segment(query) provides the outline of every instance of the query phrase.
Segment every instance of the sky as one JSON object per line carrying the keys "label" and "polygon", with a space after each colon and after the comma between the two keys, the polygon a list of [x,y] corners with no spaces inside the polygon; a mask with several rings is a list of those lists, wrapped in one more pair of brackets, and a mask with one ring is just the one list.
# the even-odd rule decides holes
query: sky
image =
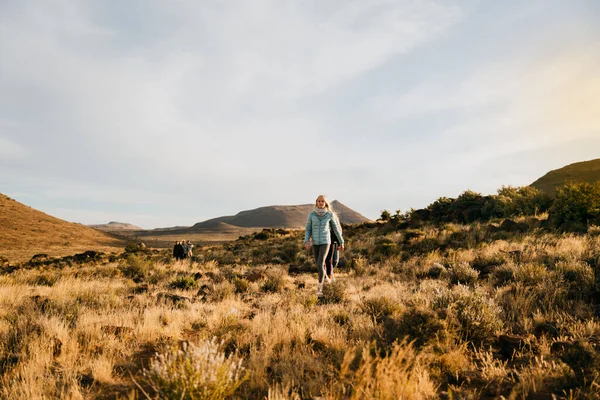
{"label": "sky", "polygon": [[600,1],[593,0],[485,0],[358,0],[188,0],[0,0],[0,192],[22,203],[62,219],[85,224],[127,222],[146,229],[192,225],[200,221],[265,206],[313,203],[319,193],[336,200],[373,220],[385,209],[394,212],[426,207],[440,197],[456,197],[467,190],[493,195],[503,186],[526,186],[552,169],[600,157]]}

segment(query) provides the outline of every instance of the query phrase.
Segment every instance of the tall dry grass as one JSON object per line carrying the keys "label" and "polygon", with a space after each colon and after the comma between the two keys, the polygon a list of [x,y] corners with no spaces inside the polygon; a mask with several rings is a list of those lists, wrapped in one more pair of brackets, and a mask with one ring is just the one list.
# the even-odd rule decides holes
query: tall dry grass
{"label": "tall dry grass", "polygon": [[[175,398],[180,382],[192,382],[197,368],[178,368],[197,356],[170,357],[182,380],[174,383],[161,375],[148,375],[160,356],[183,345],[198,349],[207,343],[219,343],[213,359],[222,361],[235,359],[247,374],[229,387],[226,379],[198,385],[214,389],[188,398],[199,398],[213,392],[216,398],[289,399],[322,397],[330,399],[387,398],[425,399],[444,397],[455,398],[557,396],[589,399],[600,394],[598,387],[600,330],[598,284],[600,237],[535,233],[498,237],[483,226],[448,225],[439,229],[430,228],[386,232],[369,231],[351,238],[334,286],[329,287],[321,300],[316,295],[316,272],[289,274],[283,257],[298,262],[288,237],[260,241],[244,240],[236,251],[215,248],[205,261],[172,262],[165,256],[131,255],[109,263],[23,269],[0,274],[0,397],[8,399]],[[279,257],[276,263],[257,263],[246,258],[252,253],[264,257]]]}

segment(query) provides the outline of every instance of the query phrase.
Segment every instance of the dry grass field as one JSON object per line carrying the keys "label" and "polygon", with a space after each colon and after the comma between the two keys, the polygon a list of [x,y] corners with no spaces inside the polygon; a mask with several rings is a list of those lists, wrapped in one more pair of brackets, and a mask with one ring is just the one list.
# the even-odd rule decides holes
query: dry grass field
{"label": "dry grass field", "polygon": [[176,241],[185,240],[189,240],[197,246],[212,244],[223,243],[238,239],[241,236],[245,236],[261,230],[263,228],[253,228],[231,227],[231,229],[222,230],[218,229],[213,230],[209,229],[205,229],[196,232],[183,230],[179,231],[132,231],[126,235],[133,238],[135,242],[143,242],[145,245],[153,248],[162,249],[172,248]]}
{"label": "dry grass field", "polygon": [[593,229],[589,235],[555,234],[538,230],[533,222],[529,231],[517,234],[499,231],[496,224],[448,225],[397,230],[389,224],[356,226],[345,230],[348,243],[335,283],[325,286],[323,298],[316,297],[316,276],[308,253],[301,248],[301,231],[266,230],[229,243],[202,247],[191,260],[173,261],[170,252],[131,248],[118,256],[105,256],[79,263],[69,258],[5,267],[0,275],[0,399],[288,399],[591,399],[600,397],[600,358],[599,283],[596,271],[600,268],[600,238]]}

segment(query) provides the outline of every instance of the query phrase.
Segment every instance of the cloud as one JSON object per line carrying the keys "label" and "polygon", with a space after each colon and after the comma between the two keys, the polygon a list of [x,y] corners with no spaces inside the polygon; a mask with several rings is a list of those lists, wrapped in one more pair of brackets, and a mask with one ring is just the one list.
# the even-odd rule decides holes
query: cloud
{"label": "cloud", "polygon": [[[0,15],[0,121],[12,121],[0,126],[1,188],[14,193],[27,193],[40,204],[72,215],[91,216],[99,209],[133,217],[127,221],[143,226],[148,215],[163,215],[163,226],[188,218],[192,222],[267,204],[310,202],[319,191],[364,210],[373,219],[380,210],[379,202],[403,209],[450,191],[459,191],[474,176],[473,172],[494,157],[561,142],[567,134],[582,138],[596,134],[599,94],[597,45],[591,41],[544,53],[537,50],[539,43],[556,43],[557,31],[547,13],[542,15],[553,33],[545,38],[511,30],[514,24],[528,24],[546,6],[542,2],[516,9],[499,3],[490,9],[477,2],[432,1],[241,1],[115,2],[31,0],[2,2]],[[516,37],[529,48],[509,42]]]}
{"label": "cloud", "polygon": [[7,137],[2,136],[9,136],[5,133],[15,130],[17,128],[13,124],[6,121],[0,121],[0,159],[5,161],[10,160],[21,160],[26,158],[27,154],[27,149],[20,144]]}

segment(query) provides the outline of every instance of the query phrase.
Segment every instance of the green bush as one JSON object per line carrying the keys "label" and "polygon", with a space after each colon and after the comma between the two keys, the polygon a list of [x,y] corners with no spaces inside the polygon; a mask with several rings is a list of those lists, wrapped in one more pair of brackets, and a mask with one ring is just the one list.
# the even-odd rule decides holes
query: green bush
{"label": "green bush", "polygon": [[145,280],[149,274],[150,270],[150,262],[140,255],[134,254],[128,254],[125,260],[125,265],[120,265],[119,268],[123,275],[133,280],[137,283],[141,282]]}
{"label": "green bush", "polygon": [[396,245],[393,241],[388,238],[384,237],[377,239],[375,245],[374,253],[379,254],[385,256],[389,256],[395,253],[396,249]]}
{"label": "green bush", "polygon": [[587,231],[588,224],[598,224],[600,221],[600,180],[593,184],[585,183],[586,182],[568,183],[557,189],[556,197],[549,211],[549,219],[556,228],[566,231]]}
{"label": "green bush", "polygon": [[187,276],[180,276],[171,282],[169,285],[170,288],[177,289],[187,290],[195,288],[197,285],[197,283],[193,277]]}
{"label": "green bush", "polygon": [[156,393],[158,397],[166,399],[198,400],[205,399],[223,399],[234,394],[237,389],[247,378],[241,359],[234,355],[226,357],[221,345],[214,338],[196,344],[185,342],[178,346],[171,347],[151,360],[149,368],[143,371],[148,384]]}

